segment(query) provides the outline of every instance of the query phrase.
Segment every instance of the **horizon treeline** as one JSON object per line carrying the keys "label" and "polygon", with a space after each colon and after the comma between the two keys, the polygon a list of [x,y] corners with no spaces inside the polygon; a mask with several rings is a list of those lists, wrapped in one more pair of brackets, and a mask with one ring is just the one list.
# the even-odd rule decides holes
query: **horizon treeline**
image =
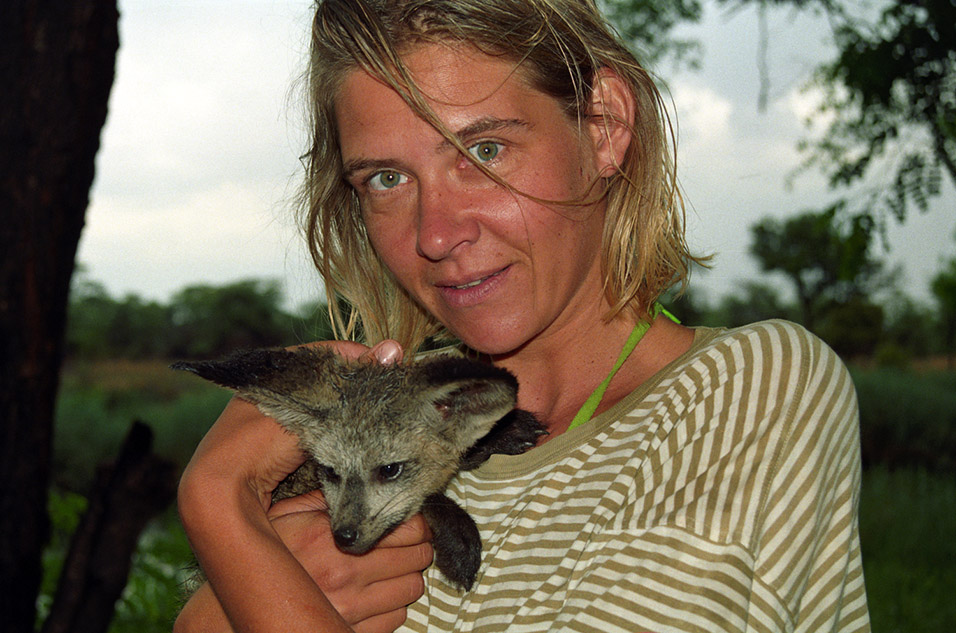
{"label": "horizon treeline", "polygon": [[[74,285],[69,302],[66,350],[67,360],[211,358],[242,348],[291,345],[331,338],[332,332],[325,303],[317,300],[288,309],[280,280],[271,279],[246,279],[217,285],[207,284],[190,285],[173,294],[167,302],[146,300],[134,293],[114,298],[101,283],[81,276]],[[856,295],[843,302],[833,301],[811,328],[846,358],[872,358],[882,365],[901,366],[915,359],[952,355],[946,344],[947,322],[935,308],[897,290],[885,294],[881,301]],[[725,326],[732,327],[768,318],[783,318],[804,324],[797,301],[784,298],[779,283],[749,281],[741,284],[737,291],[711,301],[692,287],[682,297],[666,296],[662,302],[687,325]]]}
{"label": "horizon treeline", "polygon": [[135,293],[117,299],[99,282],[80,277],[74,285],[69,301],[65,351],[67,360],[117,358],[134,359],[212,358],[236,349],[288,345],[330,338],[331,330],[325,304],[317,301],[301,305],[290,311],[284,308],[285,298],[281,283],[273,279],[246,279],[218,285],[206,284],[190,285],[173,294],[167,302],[145,300]]}

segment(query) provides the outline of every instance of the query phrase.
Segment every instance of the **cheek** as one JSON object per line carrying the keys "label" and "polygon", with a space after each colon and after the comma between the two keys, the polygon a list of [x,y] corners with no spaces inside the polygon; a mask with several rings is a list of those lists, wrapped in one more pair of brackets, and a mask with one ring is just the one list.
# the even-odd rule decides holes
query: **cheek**
{"label": "cheek", "polygon": [[419,260],[416,254],[414,236],[410,238],[399,233],[391,231],[375,232],[370,231],[369,236],[373,249],[384,266],[402,287],[409,291],[413,291],[414,282],[420,275],[418,270]]}

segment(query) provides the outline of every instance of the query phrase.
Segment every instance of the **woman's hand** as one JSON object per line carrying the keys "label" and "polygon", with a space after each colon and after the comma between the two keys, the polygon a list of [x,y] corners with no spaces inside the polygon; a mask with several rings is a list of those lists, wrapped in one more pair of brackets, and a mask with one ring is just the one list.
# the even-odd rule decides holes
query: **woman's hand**
{"label": "woman's hand", "polygon": [[[321,495],[308,495],[271,506],[271,490],[304,460],[295,439],[248,402],[234,398],[203,440],[181,479],[179,506],[184,525],[215,595],[205,586],[189,603],[177,623],[177,630],[217,630],[227,616],[235,630],[278,631],[347,630],[350,624],[367,631],[391,630],[404,621],[404,606],[418,598],[423,590],[420,572],[431,559],[427,528],[420,516],[401,527],[368,554],[358,557],[341,554],[332,543]],[[401,358],[401,348],[393,342],[382,343],[371,350],[360,344],[336,342],[336,351],[349,358],[369,357],[370,362],[395,362]],[[193,622],[203,628],[191,629]]]}
{"label": "woman's hand", "polygon": [[[366,554],[358,556],[343,553],[332,544],[330,524],[321,492],[315,492],[283,500],[271,507],[268,515],[277,532],[291,552],[310,575],[345,621],[358,633],[391,633],[404,622],[408,605],[417,600],[425,592],[422,572],[432,561],[431,533],[421,514],[417,514],[398,527]],[[179,617],[175,631],[232,632],[224,611],[207,582],[188,602]]]}
{"label": "woman's hand", "polygon": [[404,622],[407,606],[421,597],[424,591],[422,572],[432,561],[431,533],[421,514],[417,514],[395,529],[367,553],[359,556],[344,553],[334,546],[325,501],[320,491],[283,500],[273,505],[268,514],[282,540],[346,621],[358,632],[391,632]]}

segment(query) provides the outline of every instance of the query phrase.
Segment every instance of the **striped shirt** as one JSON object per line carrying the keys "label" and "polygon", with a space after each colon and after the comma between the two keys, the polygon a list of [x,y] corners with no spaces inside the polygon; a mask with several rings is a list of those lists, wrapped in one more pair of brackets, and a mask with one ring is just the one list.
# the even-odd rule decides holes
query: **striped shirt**
{"label": "striped shirt", "polygon": [[472,591],[458,592],[432,567],[426,572],[426,594],[411,607],[403,631],[507,632],[580,631],[620,632],[723,631],[869,631],[857,524],[860,470],[857,403],[853,386],[844,366],[828,347],[801,327],[782,321],[768,321],[733,330],[698,328],[692,348],[607,411],[522,456],[495,455],[479,469],[458,474],[447,491],[477,522],[483,542],[482,565]]}

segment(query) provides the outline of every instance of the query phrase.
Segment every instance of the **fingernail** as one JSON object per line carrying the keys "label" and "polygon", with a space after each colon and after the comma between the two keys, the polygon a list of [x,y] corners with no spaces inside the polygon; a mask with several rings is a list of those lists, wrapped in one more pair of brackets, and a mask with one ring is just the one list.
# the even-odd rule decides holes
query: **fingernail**
{"label": "fingernail", "polygon": [[394,364],[401,361],[403,357],[403,351],[399,343],[396,341],[388,339],[381,342],[374,346],[372,351],[376,359],[381,363],[387,365]]}

